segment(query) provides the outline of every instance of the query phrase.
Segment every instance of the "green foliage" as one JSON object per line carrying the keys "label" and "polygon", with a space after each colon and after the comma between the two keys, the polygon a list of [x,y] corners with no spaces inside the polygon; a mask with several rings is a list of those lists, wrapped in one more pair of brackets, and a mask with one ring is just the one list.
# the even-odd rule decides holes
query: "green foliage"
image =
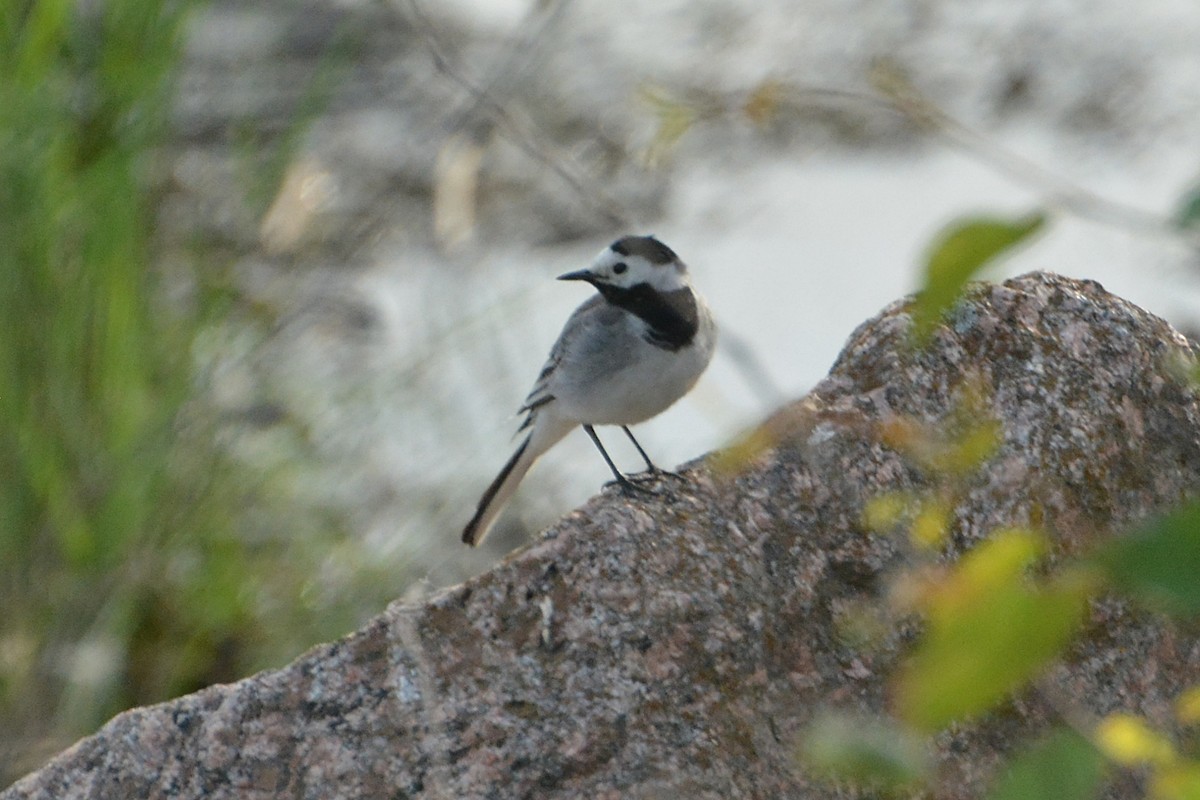
{"label": "green foliage", "polygon": [[1131,533],[1108,544],[1097,553],[1095,560],[1107,573],[1114,586],[1154,608],[1183,617],[1200,615],[1200,502],[1192,502],[1166,515],[1150,521]]}
{"label": "green foliage", "polygon": [[131,701],[121,688],[124,668],[136,646],[146,580],[159,548],[197,487],[176,470],[174,421],[189,388],[189,329],[161,318],[149,267],[152,232],[147,175],[153,167],[151,152],[166,130],[166,98],[184,7],[177,3],[114,1],[82,8],[76,3],[34,3],[5,13],[0,39],[0,277],[0,371],[5,377],[0,406],[0,586],[5,612],[0,624],[0,730],[25,730],[34,738],[51,725],[74,734]]}
{"label": "green foliage", "polygon": [[205,377],[197,362],[230,308],[228,290],[193,274],[189,306],[168,302],[156,256],[155,211],[181,28],[190,3],[171,0],[108,0],[102,3],[53,2],[8,2],[0,13],[0,315],[0,620],[0,786],[129,705],[153,702],[281,662],[312,643],[343,633],[395,592],[393,565],[374,563],[358,549],[337,550],[345,526],[335,514],[315,512],[299,484],[298,465],[311,458],[302,431],[285,428],[274,435],[291,447],[282,469],[249,471],[224,453],[219,441],[216,414],[197,398]]}
{"label": "green foliage", "polygon": [[926,342],[944,313],[954,305],[968,282],[990,263],[1028,239],[1044,227],[1047,216],[1039,212],[1012,220],[990,217],[961,218],[937,235],[927,254],[923,282],[912,312],[914,340],[919,344]]}
{"label": "green foliage", "polygon": [[[832,727],[815,726],[802,742],[808,768],[835,779],[873,786],[891,786],[878,730],[892,731],[915,748],[942,729],[989,713],[1023,690],[1062,655],[1083,628],[1088,603],[1105,593],[1120,592],[1184,620],[1200,615],[1200,501],[1193,502],[1073,558],[1059,560],[1052,571],[1042,563],[1052,544],[1040,530],[999,530],[949,567],[938,559],[971,473],[992,455],[1005,437],[990,415],[986,382],[967,377],[956,391],[954,406],[938,423],[897,417],[881,428],[882,441],[905,455],[930,483],[926,492],[895,492],[875,498],[864,507],[864,524],[878,533],[893,533],[900,525],[908,528],[909,561],[893,577],[876,616],[898,620],[915,613],[923,617],[925,628],[892,677],[894,717]],[[1017,755],[999,776],[990,798],[1091,798],[1114,769],[1131,769],[1143,772],[1152,798],[1200,798],[1200,760],[1147,721],[1120,712],[1080,724],[1090,716],[1081,710],[1063,712],[1075,729],[1057,731]],[[1200,687],[1193,687],[1176,698],[1176,722],[1184,727],[1200,720]],[[936,789],[935,776],[912,770],[903,773],[909,790]]]}
{"label": "green foliage", "polygon": [[1086,739],[1068,728],[1059,728],[1019,753],[1009,764],[995,787],[988,795],[988,800],[1085,800],[1095,797],[1106,772],[1106,763],[1101,753]]}
{"label": "green foliage", "polygon": [[1008,584],[991,596],[989,600],[953,617],[943,624],[932,626],[898,680],[899,711],[903,717],[922,728],[932,730],[985,712],[1020,688],[1058,654],[1079,628],[1083,609],[1079,592],[1068,589],[1041,591]]}
{"label": "green foliage", "polygon": [[1042,586],[1030,586],[1019,569],[1012,569],[1010,542],[1031,537],[1027,532],[1013,532],[996,537],[968,556],[930,599],[928,629],[896,680],[897,705],[901,717],[924,730],[937,730],[954,721],[971,717],[990,709],[1041,671],[1075,635],[1082,624],[1088,585],[1085,580],[1059,579]]}
{"label": "green foliage", "polygon": [[1200,800],[1200,762],[1192,761],[1182,761],[1160,767],[1154,771],[1149,796],[1155,800]]}

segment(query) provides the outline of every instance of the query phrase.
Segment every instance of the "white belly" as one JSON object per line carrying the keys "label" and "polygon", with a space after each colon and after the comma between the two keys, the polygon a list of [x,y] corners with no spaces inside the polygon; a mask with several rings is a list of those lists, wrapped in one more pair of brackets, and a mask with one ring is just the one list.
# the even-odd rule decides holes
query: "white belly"
{"label": "white belly", "polygon": [[631,318],[630,326],[616,343],[609,341],[604,351],[612,357],[599,360],[593,357],[586,359],[594,368],[562,370],[551,389],[556,399],[556,415],[579,424],[605,425],[632,425],[646,420],[664,411],[684,395],[695,385],[711,358],[713,337],[710,324],[691,345],[672,352],[645,341],[641,322]]}

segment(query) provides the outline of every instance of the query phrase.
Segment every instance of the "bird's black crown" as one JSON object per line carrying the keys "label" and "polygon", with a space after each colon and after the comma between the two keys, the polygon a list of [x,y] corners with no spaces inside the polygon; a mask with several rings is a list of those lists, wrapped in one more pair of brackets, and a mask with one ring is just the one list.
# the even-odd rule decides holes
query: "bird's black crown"
{"label": "bird's black crown", "polygon": [[638,255],[655,265],[665,265],[674,263],[679,260],[675,252],[665,244],[652,236],[634,236],[630,235],[621,238],[612,243],[611,249],[618,254],[624,256]]}

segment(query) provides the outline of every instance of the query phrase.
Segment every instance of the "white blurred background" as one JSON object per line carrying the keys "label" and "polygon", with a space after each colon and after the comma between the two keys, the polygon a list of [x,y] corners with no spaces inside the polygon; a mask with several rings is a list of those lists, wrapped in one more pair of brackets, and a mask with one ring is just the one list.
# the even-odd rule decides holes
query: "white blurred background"
{"label": "white blurred background", "polygon": [[[193,22],[179,124],[183,140],[172,207],[190,225],[201,207],[218,231],[240,243],[230,273],[237,292],[273,315],[268,336],[248,336],[232,322],[205,353],[212,397],[230,411],[232,445],[250,461],[278,459],[279,422],[304,429],[307,453],[301,482],[310,501],[337,509],[366,548],[428,586],[459,579],[574,507],[606,481],[607,470],[583,434],[574,435],[533,471],[483,556],[460,549],[457,535],[484,487],[511,452],[518,408],[565,318],[589,290],[554,282],[624,232],[654,233],[682,254],[717,314],[726,337],[712,367],[693,394],[637,433],[659,463],[675,464],[707,452],[821,380],[852,328],[918,285],[924,249],[942,226],[963,214],[1051,211],[1048,231],[992,274],[998,277],[1040,268],[1094,280],[1186,328],[1199,309],[1194,252],[1179,238],[1159,231],[1197,181],[1200,116],[1200,6],[1180,0],[1072,2],[671,2],[396,0],[392,3],[216,4]],[[263,142],[292,141],[281,191],[257,218],[229,201],[239,168],[228,130],[252,127]],[[927,126],[895,103],[907,86],[938,116]],[[639,464],[620,437],[609,435],[615,456],[631,470]]]}

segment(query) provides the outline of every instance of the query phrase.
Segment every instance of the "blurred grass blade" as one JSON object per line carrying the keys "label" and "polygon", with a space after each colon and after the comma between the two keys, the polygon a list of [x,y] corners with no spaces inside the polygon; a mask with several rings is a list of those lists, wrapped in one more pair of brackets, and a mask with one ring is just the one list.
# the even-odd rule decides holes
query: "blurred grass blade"
{"label": "blurred grass blade", "polygon": [[[6,7],[4,13],[16,36],[16,41],[5,44],[16,44],[11,53],[18,58],[12,66],[14,79],[29,79],[37,76],[44,64],[52,60],[59,44],[69,26],[72,3],[67,0],[42,0],[28,5],[23,13],[11,7]],[[23,17],[20,21],[13,24],[13,17]]]}
{"label": "blurred grass blade", "polygon": [[828,780],[845,781],[887,792],[909,791],[928,780],[931,769],[930,758],[924,739],[908,729],[882,719],[869,719],[843,714],[827,713],[814,720],[802,734],[799,756],[802,763],[815,774]]}
{"label": "blurred grass blade", "polygon": [[1066,728],[1060,728],[1016,756],[1006,769],[995,787],[987,796],[987,800],[1088,800],[1095,797],[1105,773],[1105,762],[1101,754],[1082,736]]}
{"label": "blurred grass blade", "polygon": [[1097,554],[1096,561],[1105,571],[1115,586],[1154,608],[1182,617],[1188,617],[1200,614],[1200,502],[1193,502],[1148,522],[1132,533],[1108,544]]}
{"label": "blurred grass blade", "polygon": [[924,282],[916,299],[912,314],[915,341],[920,345],[925,343],[944,313],[954,305],[966,284],[988,264],[1041,230],[1046,221],[1045,213],[1037,212],[1013,220],[991,217],[970,217],[954,222],[937,235],[931,246],[926,260]]}
{"label": "blurred grass blade", "polygon": [[902,718],[921,729],[936,730],[952,722],[985,712],[1023,686],[1062,651],[1081,626],[1090,582],[1066,578],[1047,588],[1029,588],[1018,574],[1005,584],[994,586],[985,596],[952,612],[934,615],[914,654],[901,670],[895,685],[897,707]]}

